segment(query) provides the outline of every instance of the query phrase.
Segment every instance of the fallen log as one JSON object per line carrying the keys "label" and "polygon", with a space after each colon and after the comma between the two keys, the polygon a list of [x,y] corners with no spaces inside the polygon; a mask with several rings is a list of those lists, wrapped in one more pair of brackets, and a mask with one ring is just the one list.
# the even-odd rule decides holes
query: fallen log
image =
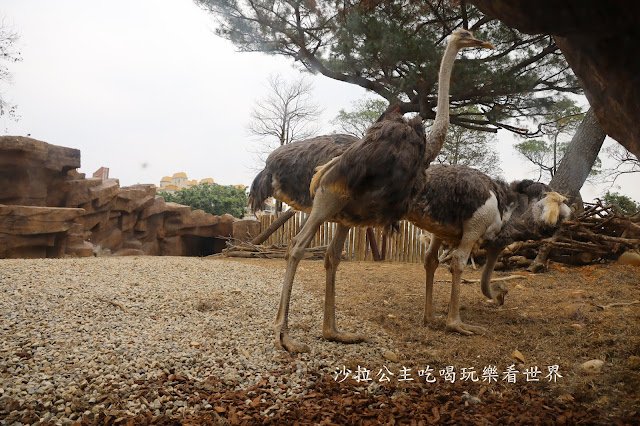
{"label": "fallen log", "polygon": [[280,215],[270,226],[256,237],[252,242],[252,244],[257,245],[262,243],[265,241],[279,228],[292,217],[295,215],[295,210],[290,209]]}
{"label": "fallen log", "polygon": [[[227,257],[248,258],[286,258],[287,246],[278,246],[274,245],[268,246],[258,245],[247,242],[237,241],[229,239],[227,242],[228,247],[222,250],[221,254]],[[303,258],[308,259],[323,259],[326,253],[327,246],[320,246],[305,249],[305,254]]]}

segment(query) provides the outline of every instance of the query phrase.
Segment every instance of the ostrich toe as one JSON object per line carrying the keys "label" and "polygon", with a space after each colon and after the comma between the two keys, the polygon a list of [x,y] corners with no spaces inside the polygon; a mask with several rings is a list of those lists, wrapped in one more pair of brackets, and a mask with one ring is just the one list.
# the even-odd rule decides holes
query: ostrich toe
{"label": "ostrich toe", "polygon": [[277,325],[274,327],[275,335],[275,345],[278,349],[285,350],[292,353],[297,353],[310,352],[309,346],[299,343],[298,343],[291,338],[287,330],[282,328],[283,327]]}
{"label": "ostrich toe", "polygon": [[364,336],[360,334],[347,332],[343,332],[335,330],[323,330],[323,336],[326,340],[339,342],[349,344],[354,343],[358,343],[362,342],[366,340]]}
{"label": "ostrich toe", "polygon": [[483,327],[466,324],[460,321],[452,322],[447,324],[446,329],[448,331],[457,332],[461,334],[469,336],[472,335],[482,335],[486,334],[488,330]]}

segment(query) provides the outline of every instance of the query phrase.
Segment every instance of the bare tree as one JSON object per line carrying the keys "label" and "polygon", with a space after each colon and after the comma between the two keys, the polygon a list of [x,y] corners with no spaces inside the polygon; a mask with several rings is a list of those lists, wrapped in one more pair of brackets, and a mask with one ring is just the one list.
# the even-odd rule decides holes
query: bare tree
{"label": "bare tree", "polygon": [[[257,101],[250,114],[251,119],[247,126],[248,132],[260,139],[260,146],[256,152],[260,163],[264,163],[268,154],[278,147],[300,140],[307,139],[317,134],[319,130],[319,126],[315,124],[317,118],[322,112],[320,106],[313,102],[313,85],[302,76],[291,82],[285,80],[279,76],[270,75],[267,80],[271,92],[264,99]],[[282,201],[276,201],[276,215],[282,211]]]}
{"label": "bare tree", "polygon": [[299,140],[306,139],[316,134],[320,127],[314,124],[315,119],[323,112],[320,106],[313,102],[313,85],[303,77],[297,79],[291,82],[285,80],[279,76],[270,75],[267,80],[271,92],[263,99],[257,102],[250,114],[251,119],[247,126],[248,131],[253,135],[260,138],[266,145],[262,151],[263,155],[280,146]]}
{"label": "bare tree", "polygon": [[640,173],[640,159],[621,145],[617,143],[615,144],[605,149],[605,150],[609,157],[615,161],[615,164],[612,168],[605,171],[605,175],[608,181],[613,185],[619,177],[625,174],[636,173]]}
{"label": "bare tree", "polygon": [[19,37],[17,33],[13,29],[6,25],[3,20],[0,24],[0,116],[6,114],[13,119],[17,119],[16,112],[16,106],[7,102],[3,95],[3,92],[1,86],[5,84],[11,83],[11,75],[7,63],[14,63],[22,60],[20,53],[16,48],[16,44]]}

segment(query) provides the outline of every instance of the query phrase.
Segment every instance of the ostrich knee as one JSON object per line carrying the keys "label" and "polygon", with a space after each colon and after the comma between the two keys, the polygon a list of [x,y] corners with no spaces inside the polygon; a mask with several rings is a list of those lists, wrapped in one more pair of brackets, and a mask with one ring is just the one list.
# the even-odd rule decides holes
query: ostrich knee
{"label": "ostrich knee", "polygon": [[326,253],[324,260],[324,267],[326,271],[331,271],[337,268],[340,262],[340,255],[330,250]]}
{"label": "ostrich knee", "polygon": [[305,247],[295,236],[291,241],[286,251],[285,260],[295,262],[296,265],[299,261],[303,259],[305,252]]}
{"label": "ostrich knee", "polygon": [[459,276],[461,275],[465,267],[468,260],[468,255],[466,256],[458,250],[454,254],[451,259],[450,268],[450,272]]}
{"label": "ostrich knee", "polygon": [[425,259],[424,265],[425,271],[427,274],[432,273],[434,273],[437,268],[439,265],[439,261],[437,253],[437,249],[431,253],[427,252]]}

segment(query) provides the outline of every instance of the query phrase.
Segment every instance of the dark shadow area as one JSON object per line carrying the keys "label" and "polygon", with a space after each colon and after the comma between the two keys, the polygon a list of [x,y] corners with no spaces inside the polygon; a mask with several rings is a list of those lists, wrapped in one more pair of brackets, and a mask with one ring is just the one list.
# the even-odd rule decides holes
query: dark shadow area
{"label": "dark shadow area", "polygon": [[185,248],[185,252],[184,255],[189,256],[196,256],[201,257],[219,253],[226,247],[225,240],[217,238],[196,236],[192,235],[185,235],[182,237]]}

